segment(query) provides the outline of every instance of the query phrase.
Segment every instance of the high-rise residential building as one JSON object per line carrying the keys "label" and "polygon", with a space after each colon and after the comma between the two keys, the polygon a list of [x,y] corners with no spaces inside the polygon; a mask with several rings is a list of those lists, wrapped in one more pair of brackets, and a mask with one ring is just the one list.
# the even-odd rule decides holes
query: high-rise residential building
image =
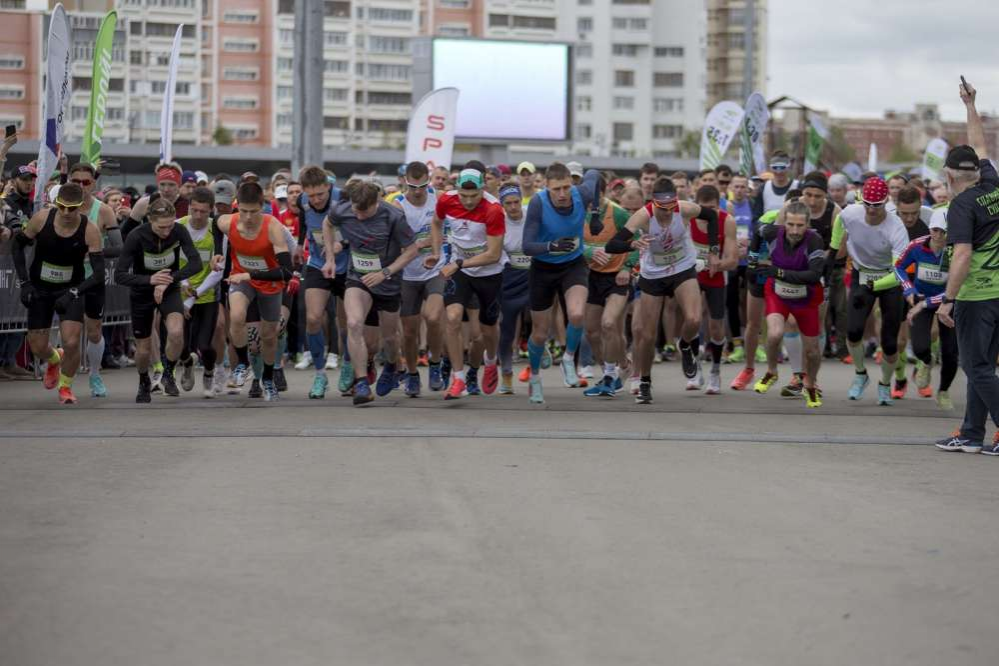
{"label": "high-rise residential building", "polygon": [[708,108],[723,100],[731,100],[743,104],[750,94],[756,91],[766,94],[767,20],[767,0],[706,0],[707,12],[707,49],[706,64],[707,74],[706,87]]}

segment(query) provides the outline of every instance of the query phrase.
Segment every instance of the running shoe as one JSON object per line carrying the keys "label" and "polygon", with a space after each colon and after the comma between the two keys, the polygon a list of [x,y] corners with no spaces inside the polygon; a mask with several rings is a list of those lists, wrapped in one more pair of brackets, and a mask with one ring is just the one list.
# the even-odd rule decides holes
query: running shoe
{"label": "running shoe", "polygon": [[614,379],[613,384],[613,389],[615,394],[616,394],[623,390],[623,381],[620,376],[619,376]]}
{"label": "running shoe", "polygon": [[103,398],[107,397],[107,390],[102,378],[100,375],[90,375],[89,380],[89,384],[91,396],[95,398]]}
{"label": "running shoe", "polygon": [[[392,390],[398,387],[398,379],[394,364],[385,364],[380,375],[377,380],[376,388],[376,392],[379,397],[387,396]],[[370,384],[370,376],[369,381]]]}
{"label": "running shoe", "polygon": [[[974,442],[968,439],[963,438],[958,435],[941,440],[936,443],[936,448],[946,451],[952,452],[981,453],[983,449],[982,443]],[[993,452],[989,455],[995,455]]]}
{"label": "running shoe", "polygon": [[452,400],[459,399],[465,395],[467,395],[466,390],[466,383],[463,379],[454,378],[444,396],[444,400]]}
{"label": "running shoe", "polygon": [[284,369],[280,367],[276,367],[273,372],[274,384],[278,391],[279,392],[284,392],[288,390],[288,383],[285,374]]}
{"label": "running shoe", "polygon": [[272,380],[263,380],[262,382],[263,394],[264,400],[268,402],[279,401],[279,392],[274,381]]}
{"label": "running shoe", "polygon": [[755,370],[751,368],[744,368],[730,384],[730,389],[738,391],[745,390],[753,381],[755,374]]}
{"label": "running shoe", "polygon": [[312,356],[310,352],[305,352],[302,354],[300,354],[297,361],[294,365],[294,369],[299,371],[303,371],[312,366]]}
{"label": "running shoe", "polygon": [[821,392],[818,388],[806,388],[802,390],[806,403],[806,407],[811,408],[817,408],[822,405]]}
{"label": "running shoe", "polygon": [[578,375],[580,378],[589,380],[594,378],[593,367],[588,365],[582,367],[579,371]]}
{"label": "running shoe", "polygon": [[202,377],[203,395],[206,399],[210,399],[214,398],[216,394],[214,388],[214,373],[210,372],[204,372]]}
{"label": "running shoe", "polygon": [[215,367],[212,387],[216,396],[221,395],[225,388],[226,380],[227,376],[225,368],[220,363]]}
{"label": "running shoe", "polygon": [[229,386],[237,388],[242,388],[245,384],[245,382],[250,371],[247,365],[240,362],[235,368],[229,381]]}
{"label": "running shoe", "polygon": [[353,403],[356,406],[364,405],[373,401],[374,397],[371,392],[370,385],[366,378],[361,378],[356,381],[353,387],[354,390]]}
{"label": "running shoe", "polygon": [[55,350],[59,357],[59,361],[56,363],[48,363],[44,376],[43,383],[44,388],[48,390],[55,388],[58,384],[59,377],[62,359],[64,356],[64,351],[60,348]]}
{"label": "running shoe", "polygon": [[512,373],[508,374],[503,373],[501,376],[500,384],[498,390],[498,394],[503,395],[514,395],[513,382],[513,377]]}
{"label": "running shoe", "polygon": [[635,398],[636,404],[652,404],[651,382],[642,382],[640,381],[637,394]]}
{"label": "running shoe", "polygon": [[571,388],[575,388],[579,387],[579,377],[577,376],[575,367],[574,360],[563,356],[560,366],[563,381],[565,386]]}
{"label": "running shoe", "polygon": [[324,399],[328,386],[328,379],[325,373],[317,373],[314,377],[313,385],[308,395],[309,399]]}
{"label": "running shoe", "polygon": [[681,358],[683,373],[687,379],[694,379],[697,375],[699,371],[699,366],[695,357],[692,347],[688,346],[685,348],[681,348]]}
{"label": "running shoe", "polygon": [[894,400],[899,400],[904,399],[907,389],[908,382],[905,378],[900,380],[896,378],[894,383],[894,387],[891,391],[891,398]]}
{"label": "running shoe", "polygon": [[76,404],[78,401],[73,393],[71,388],[67,386],[58,389],[58,398],[60,404],[65,405]]}
{"label": "running shoe", "polygon": [[466,373],[465,388],[467,396],[476,396],[481,395],[481,391],[478,380],[478,368],[472,368],[470,366]]}
{"label": "running shoe", "polygon": [[487,395],[492,395],[496,390],[498,385],[499,377],[498,365],[495,363],[485,365],[483,373],[482,390]]}
{"label": "running shoe", "polygon": [[869,375],[866,373],[855,373],[855,377],[848,392],[848,400],[859,400],[870,381]]}
{"label": "running shoe", "polygon": [[354,370],[351,361],[345,360],[340,369],[340,373],[338,383],[338,388],[342,395],[347,395],[351,391],[354,384]]}
{"label": "running shoe", "polygon": [[689,378],[686,383],[686,390],[691,391],[696,391],[701,390],[704,386],[704,377],[699,363],[695,363],[695,373],[693,377]]}
{"label": "running shoe", "polygon": [[550,368],[553,363],[553,359],[552,354],[548,347],[546,346],[543,353],[541,361],[541,368],[544,369]]}
{"label": "running shoe", "polygon": [[801,373],[794,373],[791,380],[788,385],[782,387],[780,395],[783,397],[791,397],[796,398],[801,397],[803,388],[803,381],[804,375]]}
{"label": "running shoe", "polygon": [[426,352],[421,352],[418,358],[417,365],[419,367],[426,367],[429,365],[429,361],[428,356]]}
{"label": "running shoe", "polygon": [[713,371],[709,374],[707,386],[705,393],[708,395],[719,395],[721,392],[721,383],[720,372],[715,372]]}
{"label": "running shoe", "polygon": [[931,379],[931,367],[921,361],[917,361],[916,366],[913,372],[913,377],[916,383],[917,388],[921,389],[930,385]]}
{"label": "running shoe", "polygon": [[135,401],[140,404],[151,403],[151,382],[147,376],[144,377],[140,376],[139,386]]}
{"label": "running shoe", "polygon": [[334,353],[328,353],[326,358],[326,362],[325,366],[327,370],[332,370],[337,369],[338,365],[338,355]]}
{"label": "running shoe", "polygon": [[745,348],[741,345],[734,348],[730,353],[728,357],[728,363],[744,363],[746,356]]}
{"label": "running shoe", "polygon": [[415,398],[419,396],[421,391],[421,379],[419,374],[408,374],[407,377],[405,387],[405,395]]}
{"label": "running shoe", "polygon": [[529,380],[529,402],[535,404],[543,404],[544,402],[542,383],[540,375],[534,376],[532,375]]}
{"label": "running shoe", "polygon": [[442,386],[446,388],[449,384],[452,368],[449,357],[443,356],[441,363],[441,370]]}
{"label": "running shoe", "polygon": [[851,354],[848,354],[840,358],[841,363],[845,364],[846,365],[853,365],[853,358]]}
{"label": "running shoe", "polygon": [[758,346],[755,352],[755,361],[762,364],[767,362],[766,351],[762,346]]}
{"label": "running shoe", "polygon": [[434,364],[430,364],[428,371],[428,383],[431,391],[439,391],[443,389],[444,384],[441,372],[441,365],[439,362]]}
{"label": "running shoe", "polygon": [[631,377],[630,382],[630,393],[633,395],[638,395],[639,393],[641,381],[639,377]]}
{"label": "running shoe", "polygon": [[531,374],[530,366],[526,364],[519,374],[518,379],[521,383],[525,383],[529,381]]}
{"label": "running shoe", "polygon": [[999,456],[999,432],[995,433],[991,446],[983,447],[981,453],[991,456]]}
{"label": "running shoe", "polygon": [[949,391],[938,391],[936,399],[939,407],[944,410],[950,411],[954,409],[954,405],[952,400],[949,395]]}
{"label": "running shoe", "polygon": [[151,377],[151,392],[154,393],[162,392],[163,389],[162,382],[163,373],[162,370],[153,370]]}
{"label": "running shoe", "polygon": [[165,371],[162,376],[161,383],[163,391],[165,394],[171,397],[177,397],[180,395],[180,391],[176,383],[173,372],[167,372]]}
{"label": "running shoe", "polygon": [[764,375],[754,386],[754,390],[756,393],[763,394],[767,393],[770,389],[778,380],[778,375],[768,371]]}
{"label": "running shoe", "polygon": [[891,406],[892,402],[891,389],[890,385],[886,385],[879,382],[877,387],[878,397],[878,406]]}
{"label": "running shoe", "polygon": [[194,369],[194,358],[192,355],[186,364],[182,364],[181,388],[186,392],[193,390],[195,384]]}
{"label": "running shoe", "polygon": [[406,382],[408,377],[408,372],[405,365],[404,361],[400,361],[395,367],[399,368],[396,372],[396,388],[405,387]]}
{"label": "running shoe", "polygon": [[263,392],[259,379],[254,378],[251,383],[251,387],[247,394],[249,398],[254,399],[263,397]]}
{"label": "running shoe", "polygon": [[612,397],[615,395],[614,386],[614,380],[609,376],[605,375],[602,380],[583,392],[584,396],[589,397]]}

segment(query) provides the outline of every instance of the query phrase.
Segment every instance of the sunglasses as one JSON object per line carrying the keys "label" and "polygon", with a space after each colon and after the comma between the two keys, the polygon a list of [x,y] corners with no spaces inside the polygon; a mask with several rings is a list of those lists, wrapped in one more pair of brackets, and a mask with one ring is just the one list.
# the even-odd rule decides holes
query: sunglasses
{"label": "sunglasses", "polygon": [[886,206],[886,202],[874,203],[864,201],[863,204],[866,208],[871,209],[880,209]]}
{"label": "sunglasses", "polygon": [[770,164],[770,170],[774,172],[782,172],[786,171],[789,167],[785,164]]}
{"label": "sunglasses", "polygon": [[415,184],[405,181],[406,188],[413,189],[417,190],[426,188],[430,185],[429,181],[422,184]]}
{"label": "sunglasses", "polygon": [[82,203],[78,204],[68,205],[60,202],[56,202],[56,206],[58,210],[64,213],[77,210],[82,206]]}
{"label": "sunglasses", "polygon": [[92,185],[96,181],[89,179],[71,179],[70,182],[84,187]]}
{"label": "sunglasses", "polygon": [[661,201],[653,199],[652,202],[654,207],[664,210],[674,209],[677,203],[677,199],[673,198],[665,201]]}

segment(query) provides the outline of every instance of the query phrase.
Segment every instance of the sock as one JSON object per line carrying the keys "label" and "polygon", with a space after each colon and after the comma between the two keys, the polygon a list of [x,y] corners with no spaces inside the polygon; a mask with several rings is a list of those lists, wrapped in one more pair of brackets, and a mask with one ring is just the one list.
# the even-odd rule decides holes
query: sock
{"label": "sock", "polygon": [[462,370],[454,370],[452,373],[453,378],[456,380],[465,381],[465,372],[462,368]]}
{"label": "sock", "polygon": [[865,372],[865,367],[864,354],[865,350],[863,341],[859,341],[855,343],[848,342],[848,350],[851,354],[856,371],[859,373]]}
{"label": "sock", "polygon": [[48,364],[56,365],[61,362],[61,358],[56,349],[51,347],[51,353],[47,360]]}
{"label": "sock", "polygon": [[251,364],[254,374],[254,378],[258,379],[262,379],[264,368],[264,361],[261,354],[254,353],[250,355]]}
{"label": "sock", "polygon": [[712,362],[712,372],[716,373],[720,371],[720,365],[723,351],[725,346],[725,340],[719,341],[711,340],[709,344],[709,348],[711,352]]}
{"label": "sock", "polygon": [[612,378],[610,379],[615,380],[619,378],[619,372],[617,364],[613,363],[609,363],[605,362],[603,365],[604,371],[604,376]]}
{"label": "sock", "polygon": [[173,376],[176,363],[168,359],[164,359],[160,364],[161,372],[165,375]]}
{"label": "sock", "polygon": [[497,359],[494,357],[491,358],[489,352],[484,352],[484,365],[488,366],[496,364]]}
{"label": "sock", "polygon": [[583,332],[583,328],[569,324],[566,328],[566,345],[563,356],[570,361],[574,360],[575,354],[579,347]]}
{"label": "sock", "polygon": [[307,333],[307,345],[312,358],[314,369],[319,372],[325,369],[325,340],[321,329],[316,333]]}
{"label": "sock", "polygon": [[103,358],[106,344],[102,335],[99,343],[89,343],[87,347],[87,356],[89,367],[89,373],[91,377],[99,376],[101,367],[101,363]]}
{"label": "sock", "polygon": [[141,372],[141,370],[138,374],[140,379],[140,383],[142,383],[149,384],[151,380],[150,381],[149,373],[147,372]]}
{"label": "sock", "polygon": [[74,378],[65,375],[65,374],[59,373],[58,387],[59,389],[66,388],[71,388]]}
{"label": "sock", "polygon": [[417,372],[413,373],[408,373],[408,376],[411,377],[415,377],[419,378],[419,373]]}
{"label": "sock", "polygon": [[899,353],[895,366],[895,378],[899,381],[904,381],[906,378],[905,374],[907,365],[904,353]]}
{"label": "sock", "polygon": [[803,373],[803,343],[799,333],[785,333],[783,337],[783,343],[787,350],[791,367],[793,373],[798,374]]}
{"label": "sock", "polygon": [[154,363],[152,367],[153,367],[154,372],[158,372],[162,373],[164,370],[164,364],[162,360],[161,361]]}
{"label": "sock", "polygon": [[644,383],[651,384],[651,376],[649,375],[642,375],[640,379],[641,383]]}
{"label": "sock", "polygon": [[528,342],[528,348],[529,362],[532,375],[536,375],[539,373],[542,357],[544,353],[544,345],[536,345],[532,338]]}
{"label": "sock", "polygon": [[739,348],[743,346],[743,337],[735,337],[731,339],[732,348],[734,349]]}
{"label": "sock", "polygon": [[[268,364],[264,363],[261,357],[262,369],[262,381],[273,381],[274,369],[275,366],[272,364]],[[256,373],[256,367],[255,370]]]}
{"label": "sock", "polygon": [[[882,360],[881,367],[882,377],[881,384],[890,386],[893,373],[894,373],[896,364],[894,363],[890,363],[887,359],[886,355]],[[904,377],[904,367],[903,369],[903,379]]]}
{"label": "sock", "polygon": [[248,351],[248,347],[245,345],[241,347],[235,347],[237,356],[238,363],[248,366],[249,364]]}
{"label": "sock", "polygon": [[214,348],[209,348],[201,351],[204,372],[207,374],[213,373],[217,359],[217,355]]}
{"label": "sock", "polygon": [[700,351],[700,336],[695,336],[690,342],[680,339],[678,345],[681,350],[682,351],[688,348],[691,350],[691,354],[696,358]]}

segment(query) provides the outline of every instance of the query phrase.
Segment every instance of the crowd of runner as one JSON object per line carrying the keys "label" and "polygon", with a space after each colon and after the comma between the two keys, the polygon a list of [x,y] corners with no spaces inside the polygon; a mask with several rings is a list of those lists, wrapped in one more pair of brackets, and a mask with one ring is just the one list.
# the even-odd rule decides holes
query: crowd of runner
{"label": "crowd of runner", "polygon": [[[613,399],[629,392],[640,405],[653,402],[652,364],[678,360],[685,389],[718,395],[726,389],[799,398],[809,410],[822,406],[820,371],[824,360],[855,367],[848,400],[863,400],[871,382],[868,366],[876,366],[874,400],[885,407],[909,394],[934,398],[942,410],[954,409],[949,392],[961,357],[969,380],[969,411],[961,430],[938,444],[947,450],[982,451],[986,418],[999,397],[994,369],[999,350],[993,258],[999,252],[999,178],[987,157],[972,90],[961,89],[969,113],[969,145],[956,147],[946,158],[946,183],[925,183],[917,176],[864,174],[858,181],[819,171],[795,175],[791,158],[779,150],[770,156],[768,172],[752,179],[724,165],[695,174],[662,172],[650,162],[632,179],[555,161],[542,172],[526,161],[513,168],[470,161],[454,171],[414,161],[399,168],[397,185],[357,176],[342,184],[320,165],[276,172],[265,182],[256,173],[210,175],[167,162],[155,168],[156,189],[144,195],[100,186],[100,164],[67,164],[52,182],[40,184],[31,164],[15,168],[4,195],[4,240],[9,239],[28,323],[27,345],[44,366],[43,384],[64,404],[76,403],[73,380],[85,355],[91,396],[106,397],[101,367],[134,365],[138,373],[137,403],[149,403],[156,392],[172,398],[195,389],[199,369],[205,399],[247,391],[250,397],[274,402],[287,387],[285,365],[315,371],[308,397],[320,401],[331,392],[328,371],[339,370],[336,390],[359,406],[394,392],[458,400],[471,395],[524,393],[531,404],[545,402],[541,370],[557,363],[564,386],[580,389],[581,398]],[[102,325],[107,282],[130,289],[130,336],[116,342]],[[33,190],[44,185],[46,205],[32,215]],[[514,358],[528,361],[515,376]]]}

